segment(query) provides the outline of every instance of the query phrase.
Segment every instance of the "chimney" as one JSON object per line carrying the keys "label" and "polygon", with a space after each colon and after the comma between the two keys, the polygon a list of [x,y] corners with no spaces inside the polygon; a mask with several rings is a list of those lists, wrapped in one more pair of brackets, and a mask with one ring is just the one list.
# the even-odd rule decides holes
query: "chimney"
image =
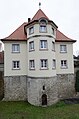
{"label": "chimney", "polygon": [[32,21],[31,20],[31,18],[28,18],[28,22]]}

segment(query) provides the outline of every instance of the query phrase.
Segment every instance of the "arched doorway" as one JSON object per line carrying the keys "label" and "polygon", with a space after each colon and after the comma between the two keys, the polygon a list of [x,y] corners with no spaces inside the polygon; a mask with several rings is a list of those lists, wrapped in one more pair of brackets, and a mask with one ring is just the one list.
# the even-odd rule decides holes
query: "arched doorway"
{"label": "arched doorway", "polygon": [[47,96],[48,95],[44,94],[42,96],[42,105],[47,105]]}

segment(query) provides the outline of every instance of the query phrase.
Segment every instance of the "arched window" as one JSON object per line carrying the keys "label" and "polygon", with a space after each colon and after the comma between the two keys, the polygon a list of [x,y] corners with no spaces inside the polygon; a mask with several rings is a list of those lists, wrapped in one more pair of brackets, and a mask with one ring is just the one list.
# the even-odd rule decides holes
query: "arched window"
{"label": "arched window", "polygon": [[40,22],[40,29],[39,27],[40,32],[47,32],[47,21],[43,19],[42,19],[38,22]]}

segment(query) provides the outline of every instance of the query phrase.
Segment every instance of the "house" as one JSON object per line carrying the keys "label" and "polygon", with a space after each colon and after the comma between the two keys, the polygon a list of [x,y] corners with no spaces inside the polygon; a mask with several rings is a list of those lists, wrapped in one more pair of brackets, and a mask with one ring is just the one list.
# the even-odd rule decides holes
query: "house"
{"label": "house", "polygon": [[51,105],[57,102],[61,99],[63,99],[71,97],[75,94],[75,85],[74,74],[73,53],[73,43],[77,41],[71,39],[66,36],[61,32],[58,30],[58,26],[51,20],[49,19],[41,9],[39,9],[36,13],[32,19],[28,17],[28,22],[23,23],[20,27],[15,30],[12,34],[5,38],[0,40],[4,43],[4,100],[10,101],[17,100],[26,100],[30,103],[34,105],[40,106],[45,105]]}

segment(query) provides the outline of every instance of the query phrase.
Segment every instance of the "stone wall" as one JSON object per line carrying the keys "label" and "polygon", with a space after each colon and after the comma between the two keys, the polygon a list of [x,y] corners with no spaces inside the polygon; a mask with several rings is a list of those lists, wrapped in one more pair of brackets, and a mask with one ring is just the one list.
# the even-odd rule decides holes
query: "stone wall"
{"label": "stone wall", "polygon": [[73,97],[75,94],[75,83],[74,74],[59,74],[57,75],[58,83],[58,94],[60,99],[64,99]]}
{"label": "stone wall", "polygon": [[14,101],[22,100],[26,100],[27,98],[27,77],[25,76],[12,76],[14,77],[10,76],[9,77],[7,76],[5,77],[4,78],[4,100],[9,101],[13,100],[11,101],[15,100]]}
{"label": "stone wall", "polygon": [[47,105],[51,105],[57,102],[58,100],[58,96],[57,81],[57,77],[55,76],[56,77],[46,78],[41,78],[43,77],[38,78],[32,77],[28,77],[28,82],[27,83],[28,89],[27,93],[28,91],[28,102],[34,105],[36,105],[41,106],[42,104],[42,96],[44,93],[47,97]]}
{"label": "stone wall", "polygon": [[57,74],[57,76],[51,77],[36,77],[20,76],[14,76],[4,77],[4,100],[9,101],[13,101],[26,100],[33,105],[42,106],[43,104],[43,99],[44,97],[42,96],[46,96],[47,99],[45,100],[47,101],[46,106],[51,105],[57,102],[58,100],[63,99],[70,98],[74,96],[75,94],[75,83],[74,74]]}

